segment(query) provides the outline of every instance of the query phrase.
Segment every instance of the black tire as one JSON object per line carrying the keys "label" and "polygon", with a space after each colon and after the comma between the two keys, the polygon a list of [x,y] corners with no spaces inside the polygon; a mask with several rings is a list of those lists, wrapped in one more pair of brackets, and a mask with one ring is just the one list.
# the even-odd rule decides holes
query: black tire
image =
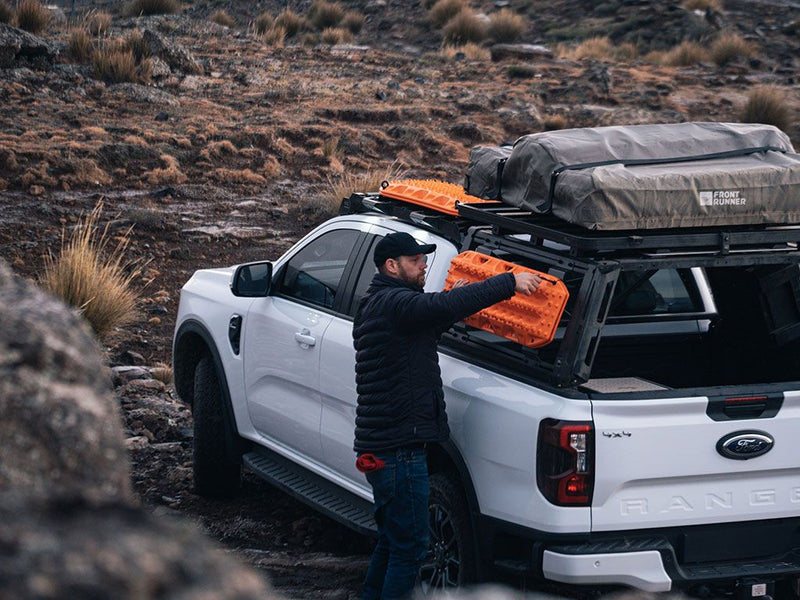
{"label": "black tire", "polygon": [[241,456],[231,450],[232,442],[237,436],[229,430],[225,419],[222,393],[213,360],[209,357],[204,357],[198,363],[195,370],[193,411],[194,425],[193,470],[195,492],[202,496],[220,498],[235,496],[241,487]]}
{"label": "black tire", "polygon": [[468,584],[476,580],[476,561],[474,539],[468,507],[461,488],[453,476],[447,473],[434,473],[430,478],[429,521],[430,549],[420,572],[420,590],[426,595]]}

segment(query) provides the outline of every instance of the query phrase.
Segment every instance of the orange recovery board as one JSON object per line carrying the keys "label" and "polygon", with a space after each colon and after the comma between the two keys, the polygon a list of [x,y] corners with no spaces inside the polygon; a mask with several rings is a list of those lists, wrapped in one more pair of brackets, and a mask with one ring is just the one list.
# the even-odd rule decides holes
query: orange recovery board
{"label": "orange recovery board", "polygon": [[471,283],[484,280],[494,275],[506,272],[518,273],[527,271],[540,275],[542,282],[537,291],[529,296],[517,293],[510,299],[491,306],[464,320],[465,323],[529,347],[541,347],[552,341],[567,302],[569,295],[566,285],[560,279],[544,273],[472,251],[466,251],[452,259],[445,285],[446,290],[451,289],[457,280],[466,279]]}
{"label": "orange recovery board", "polygon": [[446,182],[433,180],[414,180],[393,181],[380,191],[381,195],[390,198],[411,203],[450,215],[458,215],[457,203],[477,203],[494,202],[473,196],[467,194],[461,185]]}

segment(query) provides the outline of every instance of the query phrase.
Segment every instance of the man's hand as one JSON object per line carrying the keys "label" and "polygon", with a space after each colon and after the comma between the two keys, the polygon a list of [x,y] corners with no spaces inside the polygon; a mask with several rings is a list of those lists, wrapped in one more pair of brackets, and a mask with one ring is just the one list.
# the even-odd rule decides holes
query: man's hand
{"label": "man's hand", "polygon": [[463,279],[463,278],[458,280],[453,284],[451,289],[454,289],[466,286],[466,285],[470,283],[468,279]]}
{"label": "man's hand", "polygon": [[519,273],[514,273],[515,281],[515,291],[526,295],[530,295],[536,291],[541,283],[541,277],[537,274],[526,272],[521,272]]}

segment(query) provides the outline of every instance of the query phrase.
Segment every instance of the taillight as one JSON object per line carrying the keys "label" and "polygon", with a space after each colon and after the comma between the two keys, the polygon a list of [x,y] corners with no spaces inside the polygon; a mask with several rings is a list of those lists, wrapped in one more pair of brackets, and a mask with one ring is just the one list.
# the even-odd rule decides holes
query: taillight
{"label": "taillight", "polygon": [[591,422],[576,422],[545,419],[540,423],[537,454],[537,483],[540,490],[551,503],[563,506],[590,506],[594,482],[594,434]]}

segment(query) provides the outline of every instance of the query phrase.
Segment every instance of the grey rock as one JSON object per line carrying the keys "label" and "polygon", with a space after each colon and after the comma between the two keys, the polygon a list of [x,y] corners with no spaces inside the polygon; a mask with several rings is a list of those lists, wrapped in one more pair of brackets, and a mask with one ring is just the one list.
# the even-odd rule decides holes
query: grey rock
{"label": "grey rock", "polygon": [[496,44],[491,46],[490,51],[492,61],[498,61],[506,59],[531,60],[538,58],[553,58],[553,51],[543,45],[525,44]]}
{"label": "grey rock", "polygon": [[114,385],[117,386],[124,384],[137,379],[147,379],[151,377],[150,371],[144,367],[140,366],[117,366],[111,368]]}
{"label": "grey rock", "polygon": [[44,39],[4,23],[0,23],[0,68],[10,67],[16,61],[24,59],[52,61],[58,54],[57,47]]}
{"label": "grey rock", "polygon": [[110,598],[122,600],[140,600],[149,598],[267,600],[280,598],[258,573],[237,561],[214,544],[190,523],[167,517],[159,517],[129,506],[109,504],[89,508],[76,502],[36,501],[24,496],[0,495],[0,587],[3,597],[36,599],[69,598],[75,600]]}
{"label": "grey rock", "polygon": [[149,47],[153,55],[158,56],[173,70],[188,74],[200,74],[204,70],[201,64],[184,48],[177,44],[168,40],[164,37],[151,29],[145,29],[143,32],[143,40]]}
{"label": "grey rock", "polygon": [[179,106],[180,102],[175,96],[163,90],[154,87],[131,83],[120,83],[109,86],[109,90],[124,95],[134,101],[158,105]]}
{"label": "grey rock", "polygon": [[109,373],[101,358],[101,354],[85,320],[60,302],[34,287],[15,278],[6,264],[0,260],[0,366],[0,437],[3,441],[3,450],[0,454],[0,493],[16,489],[44,498],[82,498],[90,502],[115,501],[132,501],[127,456],[122,440],[122,428],[118,405],[112,393]]}

